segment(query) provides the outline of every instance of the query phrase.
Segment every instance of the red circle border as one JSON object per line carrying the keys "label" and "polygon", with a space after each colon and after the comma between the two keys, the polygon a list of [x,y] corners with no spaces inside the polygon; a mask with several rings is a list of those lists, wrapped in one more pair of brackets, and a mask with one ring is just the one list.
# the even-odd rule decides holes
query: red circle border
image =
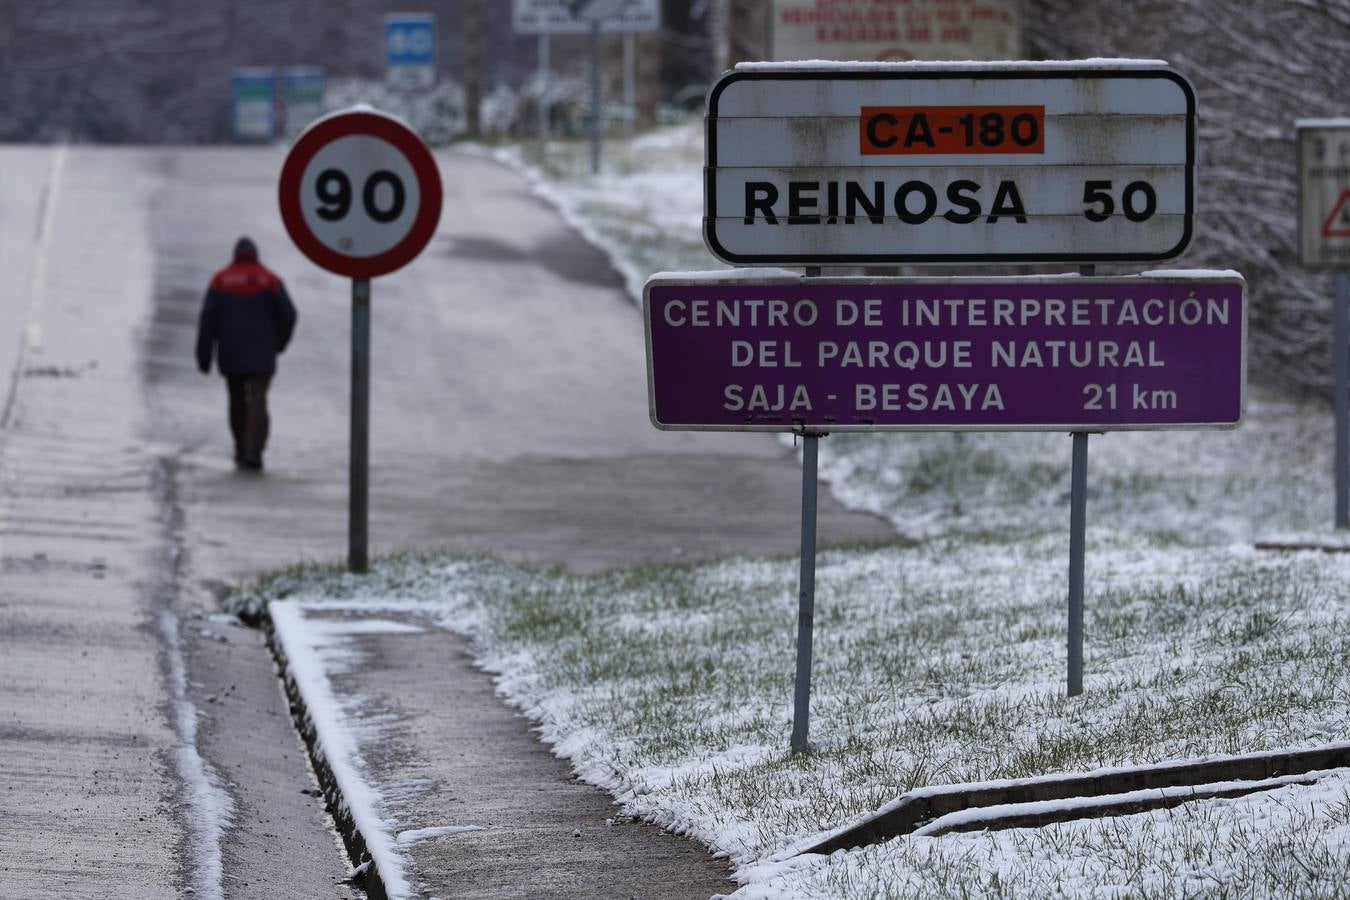
{"label": "red circle border", "polygon": [[[279,180],[278,197],[282,220],[293,242],[310,260],[326,270],[351,278],[372,278],[396,271],[416,257],[428,244],[438,225],[442,206],[442,185],[435,159],[419,136],[396,118],[375,111],[358,110],[335,113],[318,121],[300,135],[285,159]],[[367,135],[386,140],[404,154],[418,179],[420,201],[417,215],[407,235],[397,245],[382,253],[367,257],[349,256],[331,249],[319,241],[305,222],[301,209],[300,184],[305,167],[322,148],[333,141],[351,135]]]}

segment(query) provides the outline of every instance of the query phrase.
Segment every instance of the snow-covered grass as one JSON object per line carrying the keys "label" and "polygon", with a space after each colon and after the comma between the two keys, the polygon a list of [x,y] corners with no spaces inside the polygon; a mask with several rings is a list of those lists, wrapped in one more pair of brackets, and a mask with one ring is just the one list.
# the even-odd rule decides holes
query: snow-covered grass
{"label": "snow-covered grass", "polygon": [[[905,540],[885,549],[826,551],[818,567],[811,755],[789,755],[797,561],[734,560],[700,566],[643,568],[588,577],[536,573],[494,562],[410,557],[382,561],[366,579],[319,568],[288,572],[236,598],[242,606],[284,596],[307,608],[414,611],[470,637],[480,662],[581,776],[612,791],[629,813],[696,836],[732,858],[748,897],[1143,895],[1337,895],[1350,864],[1350,781],[1337,777],[1233,800],[1198,801],[1169,811],[1003,832],[907,838],[829,857],[783,858],[802,838],[846,824],[915,787],[1316,744],[1346,739],[1350,720],[1350,555],[1258,552],[1252,542],[1274,534],[1325,537],[1331,513],[1328,416],[1322,407],[1294,404],[1255,389],[1245,424],[1237,431],[1112,434],[1091,438],[1085,694],[1064,696],[1069,440],[1058,434],[834,435],[822,442],[821,472],[842,501],[889,517]],[[584,145],[554,145],[546,167],[532,169],[537,187],[610,252],[635,285],[656,270],[712,267],[698,235],[702,137],[692,124],[609,146],[610,168],[597,180],[583,174]],[[527,149],[508,152],[529,167]]]}

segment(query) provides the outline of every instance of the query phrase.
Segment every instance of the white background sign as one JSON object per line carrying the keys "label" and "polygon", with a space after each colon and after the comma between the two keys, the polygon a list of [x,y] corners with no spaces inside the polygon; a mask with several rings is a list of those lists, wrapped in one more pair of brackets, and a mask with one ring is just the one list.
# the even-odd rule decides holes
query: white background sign
{"label": "white background sign", "polygon": [[930,60],[1004,60],[1021,58],[1019,0],[967,0],[958,4],[946,0],[773,0],[771,34],[773,59],[780,60],[822,59],[875,61]]}
{"label": "white background sign", "polygon": [[300,186],[302,196],[311,200],[301,205],[305,223],[320,242],[350,257],[370,257],[385,253],[404,239],[411,229],[420,205],[418,181],[410,163],[401,150],[383,139],[368,135],[348,135],[328,143],[312,157],[302,172]]}
{"label": "white background sign", "polygon": [[837,68],[774,66],[741,68],[725,76],[710,92],[704,237],[715,256],[735,264],[827,265],[849,263],[1063,261],[1092,262],[1161,260],[1178,256],[1190,241],[1193,221],[1195,95],[1184,78],[1158,65],[1105,68],[1026,63],[1006,69],[918,63]]}
{"label": "white background sign", "polygon": [[[635,32],[658,30],[661,24],[660,0],[592,0],[584,5],[573,0],[512,0],[512,12],[513,30],[519,34],[574,34],[587,33],[592,29],[588,13],[606,14],[601,20],[601,31],[608,33]],[[609,14],[616,5],[617,11]]]}
{"label": "white background sign", "polygon": [[1307,267],[1350,270],[1350,119],[1302,120],[1298,122],[1299,196],[1300,261]]}

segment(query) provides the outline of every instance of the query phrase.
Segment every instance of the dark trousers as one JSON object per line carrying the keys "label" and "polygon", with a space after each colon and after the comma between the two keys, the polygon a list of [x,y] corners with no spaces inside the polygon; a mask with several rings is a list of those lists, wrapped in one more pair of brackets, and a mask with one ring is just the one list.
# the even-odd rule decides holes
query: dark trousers
{"label": "dark trousers", "polygon": [[267,406],[267,392],[272,376],[268,375],[230,375],[226,377],[229,395],[229,414],[230,426],[234,441],[236,458],[253,462],[261,462],[263,450],[267,440],[270,423]]}

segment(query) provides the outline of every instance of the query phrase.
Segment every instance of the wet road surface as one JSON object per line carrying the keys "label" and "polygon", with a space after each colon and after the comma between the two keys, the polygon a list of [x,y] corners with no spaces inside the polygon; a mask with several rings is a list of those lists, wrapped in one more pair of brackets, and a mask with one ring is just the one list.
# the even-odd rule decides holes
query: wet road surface
{"label": "wet road surface", "polygon": [[[338,561],[345,555],[349,284],[303,261],[285,237],[273,204],[282,148],[76,150],[70,152],[51,239],[53,278],[34,314],[46,339],[17,370],[16,412],[0,436],[3,558],[3,777],[34,831],[27,838],[1,824],[0,894],[104,893],[110,871],[132,858],[141,896],[172,895],[215,878],[229,896],[341,896],[347,868],[323,812],[268,656],[256,632],[205,619],[225,585],[303,560]],[[504,168],[476,158],[444,154],[445,212],[437,238],[413,266],[373,284],[371,550],[439,549],[587,571],[642,562],[795,551],[801,472],[789,452],[767,436],[662,434],[647,422],[641,320],[606,263]],[[541,894],[523,873],[559,871],[557,840],[528,827],[531,808],[576,808],[603,822],[609,798],[573,781],[448,637],[416,653],[375,653],[348,686],[404,725],[373,775],[397,783],[420,771],[430,787],[390,812],[410,822],[453,812],[429,807],[471,782],[492,804],[503,846],[416,845],[408,851],[417,878],[441,896],[480,895],[487,868],[459,863],[464,851],[512,857],[520,874],[499,895]],[[251,234],[298,304],[301,322],[272,390],[273,435],[263,477],[233,471],[222,380],[197,374],[190,352],[201,293],[241,232]],[[634,825],[620,842],[600,834],[559,890],[570,895],[704,896],[726,887],[722,864],[657,830]],[[214,844],[183,777],[184,758],[197,758],[234,810]],[[843,510],[822,494],[821,543],[888,540],[884,524]],[[84,844],[81,829],[102,834],[71,891],[59,879],[75,865],[50,849]],[[42,221],[40,191],[5,190],[4,203],[31,211],[29,241]],[[34,150],[23,162],[46,179],[51,153]],[[202,714],[183,726],[184,703]]]}

